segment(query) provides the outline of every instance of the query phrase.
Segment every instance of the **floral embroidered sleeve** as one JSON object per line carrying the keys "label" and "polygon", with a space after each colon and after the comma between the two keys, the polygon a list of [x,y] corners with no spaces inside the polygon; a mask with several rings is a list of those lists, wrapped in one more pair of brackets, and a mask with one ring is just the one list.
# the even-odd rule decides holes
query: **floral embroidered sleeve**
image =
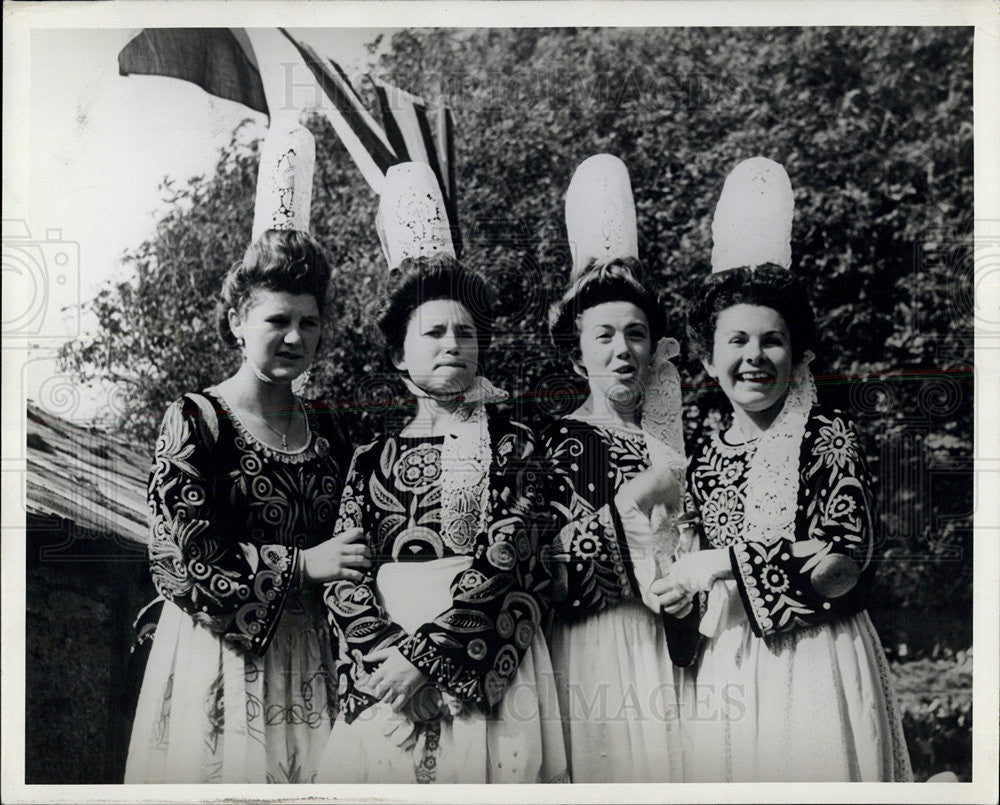
{"label": "floral embroidered sleeve", "polygon": [[[379,558],[375,555],[373,565],[361,582],[338,580],[326,585],[324,593],[328,621],[338,649],[337,670],[341,708],[347,723],[353,722],[362,711],[377,700],[363,689],[365,680],[375,666],[361,659],[369,652],[398,643],[407,636],[403,628],[390,620],[379,603],[375,591],[375,579]],[[365,512],[366,478],[371,478],[370,459],[377,443],[359,448],[354,456],[342,494],[339,513],[334,532],[338,535],[351,528],[359,527],[365,530],[370,550],[376,552],[369,536],[374,533]]]}
{"label": "floral embroidered sleeve", "polygon": [[240,531],[220,513],[218,506],[217,473],[212,471],[212,447],[203,429],[200,408],[187,396],[168,407],[157,439],[147,498],[151,520],[150,562],[153,582],[159,592],[206,627],[244,648],[263,656],[280,617],[291,583],[298,550],[281,545],[240,542]]}
{"label": "floral embroidered sleeve", "polygon": [[731,563],[752,628],[758,636],[854,614],[865,608],[871,585],[874,530],[871,483],[854,428],[838,413],[825,414],[814,409],[804,436],[800,462],[800,488],[795,542],[780,540],[770,545],[753,542],[736,542],[730,548]]}
{"label": "floral embroidered sleeve", "polygon": [[555,522],[543,553],[553,579],[552,605],[566,618],[586,616],[638,594],[621,517],[615,505],[615,476],[608,445],[593,429],[557,422],[546,433],[546,449],[552,463],[550,485],[550,506],[555,512]]}
{"label": "floral embroidered sleeve", "polygon": [[[706,497],[698,478],[698,473],[706,462],[705,457],[709,450],[709,441],[704,433],[694,444],[689,453],[690,458],[687,471],[684,500],[684,511],[696,536],[696,549],[702,550],[716,547],[709,538],[705,531]],[[740,525],[743,519],[739,518],[734,525]],[[733,490],[733,497],[737,495]]]}
{"label": "floral embroidered sleeve", "polygon": [[538,599],[545,581],[537,573],[537,517],[541,509],[540,485],[543,470],[531,431],[519,424],[490,417],[493,457],[489,483],[490,511],[486,533],[478,538],[470,567],[457,575],[451,584],[452,606],[418,629],[398,646],[404,656],[431,678],[436,684],[462,701],[488,712],[501,700],[539,626],[542,615]]}

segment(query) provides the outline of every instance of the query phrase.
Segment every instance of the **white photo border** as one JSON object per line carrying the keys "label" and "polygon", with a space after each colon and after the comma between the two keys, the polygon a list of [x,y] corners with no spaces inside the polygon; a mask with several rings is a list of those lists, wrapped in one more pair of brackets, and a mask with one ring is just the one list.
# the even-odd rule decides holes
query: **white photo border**
{"label": "white photo border", "polygon": [[[565,26],[654,27],[699,26],[751,27],[762,26],[974,26],[975,213],[977,237],[1000,238],[1000,6],[989,0],[948,0],[941,2],[718,1],[698,2],[504,2],[337,2],[322,0],[307,2],[186,0],[165,2],[110,0],[103,2],[4,2],[3,219],[27,218],[29,114],[31,107],[30,32],[48,28],[233,27],[561,27]],[[995,802],[998,783],[998,668],[1000,620],[1000,539],[1000,419],[977,416],[974,494],[980,504],[975,517],[973,782],[957,784],[653,784],[541,786],[263,786],[209,785],[131,786],[24,785],[24,707],[25,545],[17,530],[23,535],[23,459],[8,459],[8,445],[24,445],[24,399],[3,394],[3,436],[2,645],[2,801],[7,802],[347,802],[659,802]],[[1000,335],[976,331],[976,404],[1000,401]],[[988,272],[976,265],[976,310],[1000,310],[1000,271]],[[24,354],[3,349],[3,389],[18,389]]]}

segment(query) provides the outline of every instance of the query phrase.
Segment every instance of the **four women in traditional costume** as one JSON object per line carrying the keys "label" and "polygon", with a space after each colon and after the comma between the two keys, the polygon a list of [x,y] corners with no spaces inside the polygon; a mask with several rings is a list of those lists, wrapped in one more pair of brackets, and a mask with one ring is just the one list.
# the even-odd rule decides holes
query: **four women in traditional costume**
{"label": "four women in traditional costume", "polygon": [[[378,323],[387,357],[416,402],[409,418],[351,455],[331,413],[294,395],[291,384],[312,362],[319,338],[330,269],[307,232],[312,142],[301,128],[270,139],[262,160],[254,243],[224,284],[220,322],[224,339],[242,350],[244,364],[230,379],[171,404],[164,418],[149,484],[152,574],[164,605],[140,694],[125,782],[638,782],[910,779],[910,769],[884,655],[864,607],[872,581],[874,528],[870,483],[855,432],[842,413],[818,406],[808,366],[814,321],[806,297],[790,273],[791,188],[781,166],[761,158],[742,163],[727,180],[714,223],[713,273],[690,308],[689,340],[733,407],[732,427],[698,437],[689,466],[685,459],[676,342],[639,261],[628,169],[605,154],[583,162],[567,191],[567,229],[575,258],[568,288],[552,310],[550,335],[589,391],[580,407],[546,427],[542,439],[495,409],[506,396],[481,371],[493,328],[490,284],[456,259],[436,178],[427,164],[403,163],[388,170],[377,223],[390,270]],[[695,519],[702,545],[681,522]]]}

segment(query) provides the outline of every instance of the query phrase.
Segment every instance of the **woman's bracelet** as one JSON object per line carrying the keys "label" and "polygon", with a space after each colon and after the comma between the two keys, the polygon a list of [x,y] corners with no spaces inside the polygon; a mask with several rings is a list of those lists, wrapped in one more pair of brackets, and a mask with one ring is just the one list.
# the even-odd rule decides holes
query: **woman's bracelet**
{"label": "woman's bracelet", "polygon": [[298,549],[294,577],[294,585],[295,589],[302,590],[305,583],[305,566],[304,553],[302,549]]}

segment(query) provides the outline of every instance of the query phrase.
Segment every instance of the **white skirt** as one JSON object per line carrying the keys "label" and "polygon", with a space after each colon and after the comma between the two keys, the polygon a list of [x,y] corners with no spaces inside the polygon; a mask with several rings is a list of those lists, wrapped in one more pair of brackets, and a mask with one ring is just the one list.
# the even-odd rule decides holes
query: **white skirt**
{"label": "white skirt", "polygon": [[878,638],[866,611],[829,624],[798,628],[764,639],[754,636],[734,582],[726,582],[711,593],[716,596],[725,591],[721,621],[714,637],[707,639],[697,665],[697,706],[686,717],[694,741],[688,782],[911,781],[912,774],[888,666]]}
{"label": "white skirt", "polygon": [[290,596],[264,658],[238,650],[201,625],[169,601],[164,604],[145,672],[132,732],[124,783],[314,783],[320,758],[332,727],[334,698],[327,691],[332,658],[327,631],[316,620],[319,602],[300,602]]}
{"label": "white skirt", "polygon": [[637,601],[628,601],[578,621],[555,623],[550,641],[569,756],[570,777],[574,783],[653,782],[679,782],[683,779],[685,744],[680,715],[691,684],[684,671],[675,667],[669,657],[662,622],[656,614]]}
{"label": "white skirt", "polygon": [[[433,730],[423,732],[414,745],[399,746],[387,732],[398,719],[388,705],[380,703],[362,712],[350,726],[341,719],[333,726],[318,781],[336,783],[533,783],[566,782],[566,763],[558,704],[548,651],[541,633],[536,633],[494,717],[466,711],[440,721]],[[423,623],[428,622],[451,605],[450,582],[472,561],[467,557],[450,557],[418,563],[390,563],[381,568],[377,580],[378,595],[389,616],[411,633]]]}

